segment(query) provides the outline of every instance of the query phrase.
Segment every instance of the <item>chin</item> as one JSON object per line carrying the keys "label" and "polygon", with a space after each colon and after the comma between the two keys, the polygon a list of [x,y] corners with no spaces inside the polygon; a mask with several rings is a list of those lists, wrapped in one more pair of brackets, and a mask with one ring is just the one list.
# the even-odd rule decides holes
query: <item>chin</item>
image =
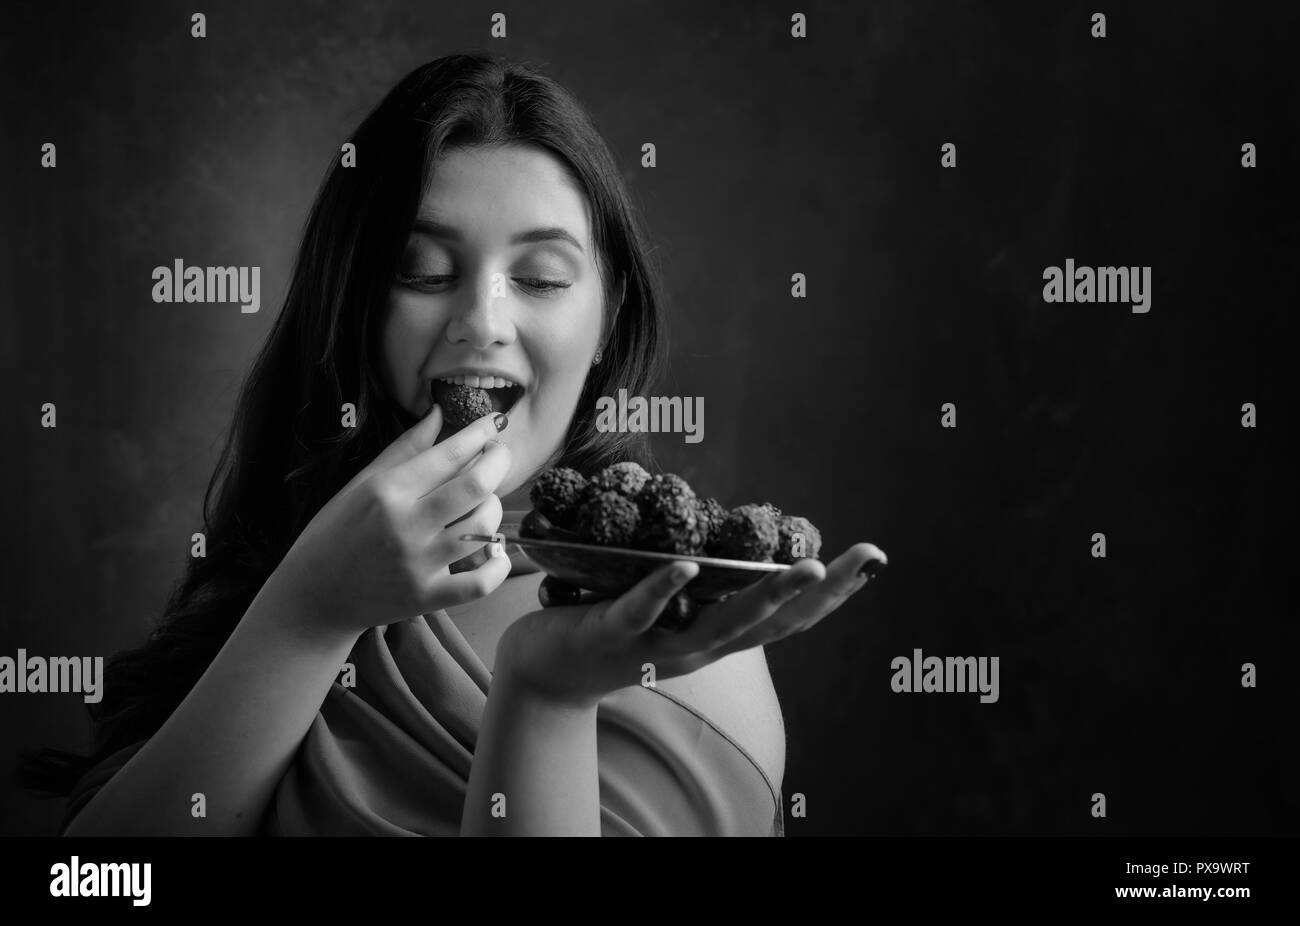
{"label": "chin", "polygon": [[515,504],[510,505],[504,504],[507,498],[521,489],[524,484],[523,480],[519,479],[512,470],[510,475],[498,488],[495,494],[503,501],[503,508],[531,508],[530,504],[526,497],[516,500]]}

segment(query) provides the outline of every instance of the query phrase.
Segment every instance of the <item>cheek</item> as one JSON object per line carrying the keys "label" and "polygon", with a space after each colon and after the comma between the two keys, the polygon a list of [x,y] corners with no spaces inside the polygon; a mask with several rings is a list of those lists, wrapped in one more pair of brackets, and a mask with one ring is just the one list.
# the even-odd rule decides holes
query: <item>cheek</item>
{"label": "cheek", "polygon": [[545,387],[539,396],[547,414],[569,415],[574,408],[587,378],[599,333],[599,314],[585,311],[567,319],[565,324],[551,326],[548,330],[535,332],[533,352],[534,368]]}
{"label": "cheek", "polygon": [[391,392],[402,402],[408,403],[416,397],[412,394],[418,384],[420,367],[430,333],[431,323],[426,313],[419,313],[395,297],[387,306],[384,324],[380,341],[383,354],[385,380]]}

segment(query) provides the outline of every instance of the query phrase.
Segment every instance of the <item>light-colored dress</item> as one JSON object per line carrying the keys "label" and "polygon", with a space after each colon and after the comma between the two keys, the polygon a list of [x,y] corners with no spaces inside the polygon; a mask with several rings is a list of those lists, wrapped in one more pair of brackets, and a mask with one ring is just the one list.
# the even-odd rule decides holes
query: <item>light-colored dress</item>
{"label": "light-colored dress", "polygon": [[[346,688],[336,679],[279,786],[260,830],[265,835],[458,835],[475,743],[492,676],[445,611],[441,611],[365,631],[347,660],[355,666],[355,687]],[[633,685],[602,699],[596,716],[602,836],[743,835],[784,835],[782,796],[752,757],[738,744],[685,702],[659,689]],[[83,777],[70,796],[65,824],[143,743],[137,743],[109,757]],[[537,569],[511,544],[512,576]],[[503,520],[502,531],[514,530],[522,513],[510,511]]]}

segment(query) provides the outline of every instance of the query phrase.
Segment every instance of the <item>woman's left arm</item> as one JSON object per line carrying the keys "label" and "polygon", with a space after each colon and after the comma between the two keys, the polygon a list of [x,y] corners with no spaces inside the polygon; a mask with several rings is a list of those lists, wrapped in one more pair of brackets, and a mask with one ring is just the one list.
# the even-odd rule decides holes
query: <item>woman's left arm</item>
{"label": "woman's left arm", "polygon": [[681,561],[650,574],[618,598],[589,605],[551,607],[523,615],[507,628],[497,645],[494,674],[475,751],[461,826],[461,835],[601,835],[596,729],[597,706],[604,695],[638,683],[648,663],[660,679],[689,675],[724,658],[809,630],[869,580],[868,560],[886,561],[880,548],[860,542],[829,564],[804,559],[721,602],[703,607],[690,626],[680,631],[665,631],[654,625],[670,599],[699,572],[697,563]]}
{"label": "woman's left arm", "polygon": [[601,829],[596,729],[597,703],[559,703],[515,684],[508,673],[498,673],[492,681],[475,751],[461,826],[461,835],[539,835],[600,836]]}

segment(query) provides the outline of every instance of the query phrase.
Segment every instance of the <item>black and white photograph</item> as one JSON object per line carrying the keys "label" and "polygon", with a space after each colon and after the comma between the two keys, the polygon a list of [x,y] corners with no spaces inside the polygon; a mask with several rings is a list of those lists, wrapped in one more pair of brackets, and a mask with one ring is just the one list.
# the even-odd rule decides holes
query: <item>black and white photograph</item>
{"label": "black and white photograph", "polygon": [[[15,4],[0,27],[0,302],[6,430],[0,551],[0,835],[23,864],[0,877],[7,898],[189,911],[206,872],[264,869],[268,859],[343,878],[423,871],[422,853],[387,840],[363,852],[172,837],[601,836],[846,838],[849,857],[886,859],[862,884],[873,894],[971,886],[994,913],[1022,909],[1036,890],[1077,909],[1212,910],[1230,921],[1272,908],[1299,829],[1297,564],[1297,173],[1300,169],[1300,8],[1286,2],[740,2],[539,2],[134,0]],[[738,854],[774,873],[804,852]]]}

